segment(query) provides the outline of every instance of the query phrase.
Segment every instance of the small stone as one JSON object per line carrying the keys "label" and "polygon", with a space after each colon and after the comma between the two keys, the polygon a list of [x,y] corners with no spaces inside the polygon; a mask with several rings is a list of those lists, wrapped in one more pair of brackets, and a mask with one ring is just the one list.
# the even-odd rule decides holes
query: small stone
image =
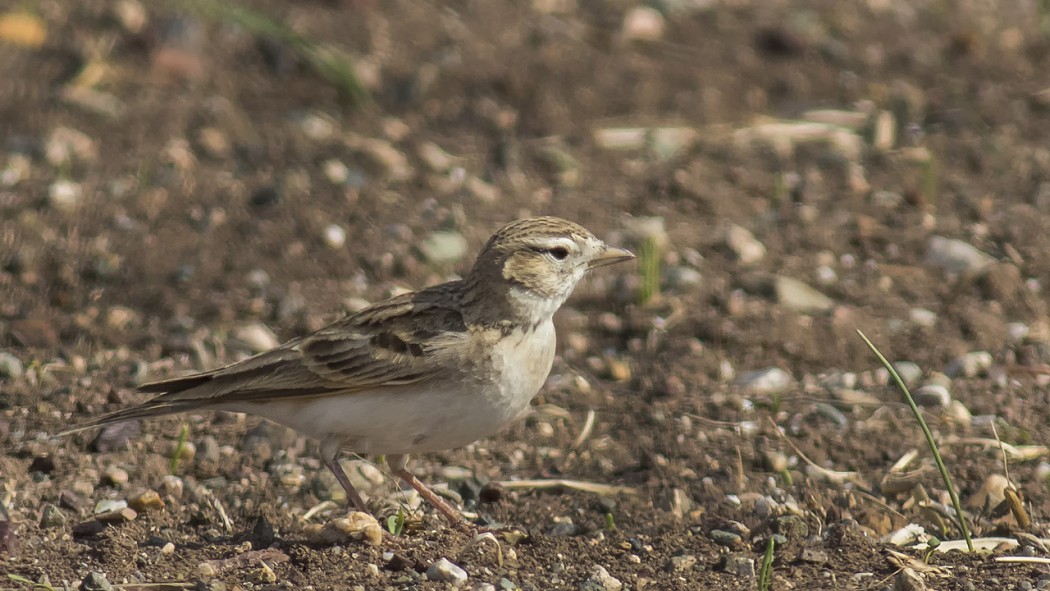
{"label": "small stone", "polygon": [[67,180],[58,180],[51,184],[48,191],[49,203],[56,209],[67,212],[75,210],[81,203],[83,192],[82,186],[78,183]]}
{"label": "small stone", "polygon": [[104,513],[95,514],[95,519],[101,523],[108,524],[115,524],[126,523],[134,520],[137,516],[137,512],[129,507]]}
{"label": "small stone", "polygon": [[746,556],[736,555],[731,555],[726,557],[724,566],[724,570],[729,573],[740,577],[749,578],[754,578],[756,575],[754,559]]}
{"label": "small stone", "polygon": [[466,240],[461,234],[451,231],[439,231],[431,234],[420,243],[420,251],[427,261],[433,264],[449,264],[459,262],[467,253],[468,244]]}
{"label": "small stone", "polygon": [[468,576],[465,570],[449,561],[445,558],[441,558],[429,566],[426,572],[427,579],[434,581],[442,581],[452,583],[454,587],[459,587],[463,585],[467,582]]}
{"label": "small stone", "polygon": [[742,541],[742,539],[740,535],[733,532],[717,529],[713,529],[710,533],[712,540],[717,544],[728,547],[734,547],[740,545]]}
{"label": "small stone", "polygon": [[129,506],[139,512],[162,509],[165,505],[159,493],[151,489],[147,489],[131,497],[128,502]]}
{"label": "small stone", "polygon": [[727,229],[725,235],[725,244],[736,257],[739,262],[744,265],[752,265],[764,259],[766,252],[766,248],[763,243],[757,240],[749,230],[741,226],[732,223]]}
{"label": "small stone", "polygon": [[784,370],[777,367],[771,367],[765,369],[748,372],[742,375],[736,380],[736,384],[742,388],[745,392],[755,394],[783,394],[792,387],[794,381],[790,374]]}
{"label": "small stone", "polygon": [[2,520],[0,523],[0,557],[15,557],[18,553],[20,544],[18,538],[10,521]]}
{"label": "small stone", "polygon": [[141,433],[141,421],[133,420],[108,425],[100,429],[98,433],[89,445],[89,449],[94,452],[103,453],[126,449],[130,446],[131,441],[139,437]]}
{"label": "small stone", "polygon": [[323,229],[322,236],[324,244],[333,250],[341,248],[345,245],[347,237],[346,230],[337,224],[329,224]]}
{"label": "small stone", "polygon": [[808,537],[809,533],[809,528],[807,523],[800,517],[796,515],[784,515],[775,519],[773,523],[773,531],[784,536],[790,540],[802,540]]}
{"label": "small stone", "polygon": [[342,162],[338,160],[332,159],[324,162],[323,167],[324,174],[328,181],[334,185],[342,185],[346,183],[350,175],[349,168]]}
{"label": "small stone", "polygon": [[430,171],[436,173],[443,173],[449,171],[455,164],[456,158],[436,144],[432,142],[424,142],[418,147],[417,152],[419,157]]}
{"label": "small stone", "polygon": [[622,29],[624,38],[633,41],[657,41],[663,37],[666,26],[665,19],[658,9],[646,6],[638,6],[628,11],[624,18]]}
{"label": "small stone", "polygon": [[899,361],[892,364],[894,369],[909,388],[913,387],[922,378],[922,368],[916,363],[909,361]]}
{"label": "small stone", "polygon": [[958,274],[977,271],[995,262],[993,257],[962,241],[938,236],[932,236],[928,243],[926,259],[928,263],[949,273]]}
{"label": "small stone", "polygon": [[918,405],[922,406],[944,408],[951,402],[951,396],[949,391],[945,386],[938,384],[930,384],[928,383],[915,390],[914,395],[915,401]]}
{"label": "small stone", "polygon": [[165,496],[169,496],[178,499],[182,497],[184,490],[184,482],[182,478],[171,474],[168,474],[162,477],[160,487],[160,493]]}
{"label": "small stone", "polygon": [[64,526],[66,518],[63,512],[57,507],[50,503],[45,503],[42,508],[40,522],[40,527],[45,529]]}
{"label": "small stone", "polygon": [[684,555],[675,556],[671,558],[667,569],[676,572],[682,572],[692,569],[698,562],[698,558],[693,555],[686,554]]}
{"label": "small stone", "polygon": [[833,300],[810,286],[798,280],[784,276],[777,276],[775,280],[775,290],[777,302],[786,307],[803,313],[825,311],[831,308],[834,304]]}
{"label": "small stone", "polygon": [[924,328],[932,328],[937,324],[938,317],[937,313],[925,308],[913,308],[909,310],[909,318],[914,325]]}
{"label": "small stone", "polygon": [[79,513],[85,506],[85,501],[78,495],[69,490],[64,490],[59,493],[59,506]]}
{"label": "small stone", "polygon": [[279,340],[270,328],[263,324],[259,323],[248,323],[235,328],[232,334],[233,338],[248,348],[251,352],[256,353],[267,351],[279,345]]}
{"label": "small stone", "polygon": [[109,465],[104,470],[102,474],[102,482],[116,487],[121,487],[129,482],[129,475],[127,471],[115,465]]}
{"label": "small stone", "polygon": [[101,522],[95,519],[82,522],[73,526],[72,533],[75,536],[84,536],[84,537],[96,535],[104,530],[106,526]]}
{"label": "small stone", "polygon": [[973,422],[973,418],[972,414],[966,406],[961,402],[957,400],[951,400],[944,412],[944,416],[954,425],[965,428],[972,426]]}
{"label": "small stone", "polygon": [[162,547],[160,551],[161,554],[169,555],[173,555],[176,549],[175,544],[169,541],[165,543]]}
{"label": "small stone", "polygon": [[257,189],[252,195],[250,201],[251,205],[257,208],[267,208],[280,203],[282,196],[281,192],[277,186],[269,185]]}
{"label": "small stone", "polygon": [[976,377],[987,371],[993,364],[993,357],[989,352],[983,351],[978,351],[965,354],[951,361],[945,369],[943,373],[952,378],[962,377],[969,378]]}
{"label": "small stone", "polygon": [[9,378],[15,380],[21,378],[24,372],[24,366],[19,358],[10,353],[4,351],[0,353],[0,377]]}
{"label": "small stone", "polygon": [[128,507],[128,503],[124,500],[103,499],[97,502],[92,513],[95,515],[117,511],[119,511]]}
{"label": "small stone", "polygon": [[589,577],[580,587],[581,591],[589,590],[600,591],[620,591],[623,587],[623,583],[618,579],[614,577],[601,565],[595,565],[591,568]]}
{"label": "small stone", "polygon": [[90,481],[84,480],[78,480],[73,482],[72,489],[73,493],[82,497],[90,497],[94,494],[95,486]]}
{"label": "small stone", "polygon": [[113,588],[111,584],[103,573],[92,571],[82,580],[78,590],[83,591],[112,591]]}
{"label": "small stone", "polygon": [[670,288],[675,289],[687,289],[696,287],[702,284],[703,278],[702,274],[698,271],[687,267],[676,266],[674,267],[669,267],[666,271],[667,282]]}

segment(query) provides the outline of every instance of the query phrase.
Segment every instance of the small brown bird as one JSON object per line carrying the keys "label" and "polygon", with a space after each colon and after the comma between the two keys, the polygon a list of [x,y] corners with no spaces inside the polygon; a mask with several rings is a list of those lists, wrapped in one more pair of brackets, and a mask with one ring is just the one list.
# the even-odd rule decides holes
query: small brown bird
{"label": "small brown bird", "polygon": [[490,435],[523,413],[550,373],[557,343],[552,318],[589,269],[635,258],[628,251],[608,246],[578,224],[554,217],[536,217],[507,224],[488,240],[468,274],[462,279],[400,295],[365,308],[307,336],[293,339],[271,350],[212,371],[146,384],[139,390],[160,395],[142,404],[104,416],[62,434],[118,422],[189,411],[216,410],[250,413],[287,426],[320,441],[323,462],[335,475],[356,509],[367,512],[367,507],[336,460],[343,449],[364,454],[385,454],[390,469],[455,524],[463,516],[406,469],[408,454],[460,447]]}

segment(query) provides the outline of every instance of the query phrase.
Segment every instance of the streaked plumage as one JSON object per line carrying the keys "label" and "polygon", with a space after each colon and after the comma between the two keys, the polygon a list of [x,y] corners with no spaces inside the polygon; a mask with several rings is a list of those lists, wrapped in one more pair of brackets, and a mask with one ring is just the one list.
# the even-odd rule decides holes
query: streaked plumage
{"label": "streaked plumage", "polygon": [[287,342],[270,351],[212,371],[146,384],[139,390],[159,395],[141,405],[103,416],[69,432],[127,420],[202,409],[230,410],[260,415],[322,441],[323,462],[333,471],[359,510],[366,508],[336,462],[340,450],[386,454],[393,471],[418,489],[423,497],[454,521],[459,514],[405,470],[406,454],[462,446],[489,435],[524,411],[548,375],[556,348],[552,317],[589,268],[633,258],[629,252],[607,246],[580,225],[550,216],[516,221],[502,228],[486,243],[466,278],[394,297],[346,317],[314,333]]}

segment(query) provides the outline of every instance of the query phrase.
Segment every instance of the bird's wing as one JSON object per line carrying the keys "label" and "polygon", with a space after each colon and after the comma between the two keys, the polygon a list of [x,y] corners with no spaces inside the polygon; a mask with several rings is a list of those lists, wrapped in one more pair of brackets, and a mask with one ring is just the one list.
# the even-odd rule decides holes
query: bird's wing
{"label": "bird's wing", "polygon": [[162,397],[172,400],[194,400],[211,404],[301,396],[321,395],[334,392],[346,393],[379,387],[409,384],[435,377],[451,369],[446,362],[451,349],[467,342],[467,328],[454,301],[449,301],[447,284],[432,289],[405,294],[374,305],[307,336],[289,342],[275,349],[214,371],[145,385],[142,391],[165,392]]}
{"label": "bird's wing", "polygon": [[121,421],[244,402],[256,402],[300,396],[304,397],[345,394],[381,387],[405,385],[456,373],[462,366],[455,361],[464,359],[470,343],[468,330],[454,298],[457,284],[453,283],[395,297],[371,306],[307,336],[292,340],[272,350],[212,371],[145,384],[139,390],[160,394],[142,405],[118,411],[77,427],[74,431]]}

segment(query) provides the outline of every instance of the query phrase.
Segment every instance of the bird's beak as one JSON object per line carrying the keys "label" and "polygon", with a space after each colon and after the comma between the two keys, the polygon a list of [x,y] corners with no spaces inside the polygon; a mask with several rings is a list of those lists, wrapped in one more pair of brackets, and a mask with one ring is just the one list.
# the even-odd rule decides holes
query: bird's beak
{"label": "bird's beak", "polygon": [[589,268],[595,268],[609,265],[629,260],[634,259],[635,255],[628,250],[607,246],[601,253],[590,261]]}

